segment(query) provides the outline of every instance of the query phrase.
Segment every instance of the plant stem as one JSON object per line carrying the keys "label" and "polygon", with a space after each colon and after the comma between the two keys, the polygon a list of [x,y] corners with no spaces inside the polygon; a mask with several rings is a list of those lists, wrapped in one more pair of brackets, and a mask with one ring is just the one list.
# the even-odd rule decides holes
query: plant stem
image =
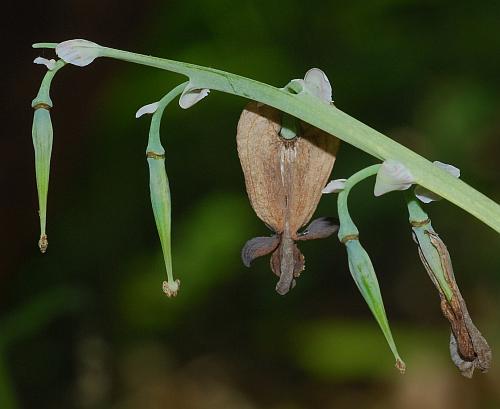
{"label": "plant stem", "polygon": [[[327,132],[381,160],[393,159],[402,163],[410,170],[415,179],[416,183],[439,195],[465,210],[495,230],[500,233],[500,206],[496,203],[461,180],[452,176],[421,156],[331,105],[326,104],[306,93],[294,94],[287,90],[279,88],[237,75],[212,68],[119,50],[106,47],[99,47],[100,56],[153,67],[178,73],[189,77],[192,84],[200,88],[207,88],[251,99],[279,109]],[[42,43],[33,45],[37,47],[55,48],[56,44]]]}
{"label": "plant stem", "polygon": [[346,180],[344,188],[339,194],[337,199],[338,213],[340,224],[338,235],[340,241],[343,242],[346,238],[359,235],[359,232],[349,213],[347,201],[350,190],[359,182],[377,173],[381,165],[380,164],[376,164],[363,169],[354,174]]}

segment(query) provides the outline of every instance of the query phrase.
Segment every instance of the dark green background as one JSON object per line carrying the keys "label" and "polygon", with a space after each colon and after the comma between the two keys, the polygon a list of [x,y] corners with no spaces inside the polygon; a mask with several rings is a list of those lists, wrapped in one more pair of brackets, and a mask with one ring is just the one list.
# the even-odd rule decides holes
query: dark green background
{"label": "dark green background", "polygon": [[[351,211],[376,268],[396,342],[409,370],[400,377],[385,341],[349,274],[344,248],[334,238],[302,244],[307,266],[295,289],[284,298],[274,293],[275,280],[264,258],[247,270],[238,257],[245,240],[268,232],[249,206],[236,152],[235,128],[245,100],[215,93],[185,112],[175,104],[167,109],[162,129],[173,201],[173,270],[183,283],[177,299],[167,299],[160,290],[165,271],[150,206],[145,151],[149,119],[134,120],[137,108],[158,98],[183,79],[173,74],[103,59],[85,68],[65,67],[52,85],[54,144],[48,211],[49,250],[43,257],[37,250],[38,224],[31,133],[31,104],[45,69],[30,63],[40,52],[29,49],[32,42],[86,38],[104,45],[220,68],[279,86],[315,67],[323,69],[332,81],[336,106],[430,159],[459,166],[463,179],[498,202],[499,198],[500,108],[500,5],[497,1],[473,2],[397,0],[357,1],[190,1],[101,2],[84,0],[63,2],[25,2],[10,6],[11,26],[4,37],[4,95],[1,145],[0,348],[0,407],[39,408],[171,408],[178,409],[427,408],[484,409],[500,407],[500,274],[499,235],[455,206],[440,201],[427,206],[435,227],[451,251],[457,279],[474,320],[494,349],[491,373],[468,380],[461,377],[448,356],[449,325],[440,313],[438,296],[420,263],[410,235],[402,194],[394,193],[374,199],[371,180],[352,193]],[[343,143],[332,176],[346,177],[375,160]],[[323,197],[317,215],[335,215],[335,196]]]}

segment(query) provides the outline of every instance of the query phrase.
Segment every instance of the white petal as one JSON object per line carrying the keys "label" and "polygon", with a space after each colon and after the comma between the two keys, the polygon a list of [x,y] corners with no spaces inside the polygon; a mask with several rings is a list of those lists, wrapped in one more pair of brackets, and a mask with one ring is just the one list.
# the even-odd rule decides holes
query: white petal
{"label": "white petal", "polygon": [[144,115],[145,114],[153,114],[158,109],[159,103],[160,102],[153,102],[155,103],[148,104],[144,106],[143,106],[136,112],[135,117],[138,118]]}
{"label": "white petal", "polygon": [[415,182],[412,173],[401,163],[394,160],[385,160],[377,173],[374,191],[374,196],[380,196],[391,191],[400,190],[406,190]]}
{"label": "white petal", "polygon": [[457,178],[461,177],[460,176],[460,169],[459,169],[452,165],[440,162],[441,161],[434,161],[433,164],[449,173],[453,176]]}
{"label": "white petal", "polygon": [[[415,191],[415,195],[418,199],[424,203],[429,203],[433,201],[437,201],[442,199],[442,197],[431,191],[421,186],[416,186]],[[433,164],[449,173],[456,178],[460,178],[460,169],[459,169],[452,165],[443,163],[438,161],[434,161]]]}
{"label": "white petal", "polygon": [[332,88],[330,83],[325,73],[321,70],[317,68],[313,68],[306,72],[304,79],[305,85],[308,91],[322,100],[328,103],[332,103]]}
{"label": "white petal", "polygon": [[99,57],[100,53],[100,47],[98,44],[82,39],[75,39],[73,40],[69,40],[58,44],[56,48],[56,54],[67,63],[79,66],[86,66],[93,62],[95,58]]}
{"label": "white petal", "polygon": [[185,109],[189,108],[198,102],[209,94],[210,90],[206,88],[198,88],[194,87],[189,83],[184,90],[179,100],[179,104],[181,108]]}
{"label": "white petal", "polygon": [[336,179],[329,182],[322,191],[323,194],[334,193],[338,193],[343,190],[344,190],[345,186],[345,183],[347,179]]}
{"label": "white petal", "polygon": [[48,70],[53,70],[55,66],[56,62],[53,58],[49,60],[45,58],[41,57],[37,57],[33,62],[36,64],[44,65],[46,66]]}

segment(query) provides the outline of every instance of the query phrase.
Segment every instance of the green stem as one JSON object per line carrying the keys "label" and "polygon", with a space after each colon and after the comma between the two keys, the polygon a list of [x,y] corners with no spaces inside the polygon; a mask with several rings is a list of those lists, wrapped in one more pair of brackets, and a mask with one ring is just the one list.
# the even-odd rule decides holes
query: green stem
{"label": "green stem", "polygon": [[351,189],[359,182],[377,173],[381,165],[380,164],[376,164],[363,169],[354,174],[346,180],[344,188],[339,194],[337,199],[338,213],[340,224],[338,235],[340,241],[344,242],[347,237],[358,237],[359,232],[349,213],[347,201]]}
{"label": "green stem", "polygon": [[182,93],[186,86],[187,86],[188,82],[183,82],[174,88],[169,92],[158,102],[158,106],[152,117],[151,122],[148,142],[147,151],[151,151],[160,154],[164,154],[164,149],[161,143],[159,129],[160,131],[161,120],[165,109],[170,102],[176,97]]}
{"label": "green stem", "polygon": [[34,108],[37,104],[42,103],[49,105],[51,108],[53,105],[50,96],[50,89],[52,81],[55,75],[60,69],[66,65],[65,61],[59,59],[52,70],[47,70],[45,75],[40,86],[39,91],[32,103],[32,105]]}
{"label": "green stem", "polygon": [[[325,104],[307,93],[293,94],[287,89],[281,89],[244,77],[212,68],[119,50],[100,46],[99,51],[101,56],[167,70],[188,76],[193,84],[201,88],[207,88],[240,96],[254,100],[276,108],[323,130],[381,160],[392,159],[403,163],[411,172],[417,184],[421,185],[462,208],[498,232],[500,232],[500,206],[496,203],[470,186],[439,168],[421,156],[331,105]],[[56,44],[47,44],[41,43],[34,46],[38,47],[55,48]]]}

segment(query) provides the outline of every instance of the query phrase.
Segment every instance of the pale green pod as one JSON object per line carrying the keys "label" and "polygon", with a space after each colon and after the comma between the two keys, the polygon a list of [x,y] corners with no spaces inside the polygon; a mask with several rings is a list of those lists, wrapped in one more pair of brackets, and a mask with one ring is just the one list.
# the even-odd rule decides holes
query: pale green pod
{"label": "pale green pod", "polygon": [[36,179],[38,194],[40,226],[40,237],[38,245],[42,253],[46,252],[48,244],[46,230],[47,199],[49,182],[50,167],[53,139],[53,130],[48,105],[39,106],[35,107],[32,131],[32,137],[35,155],[35,161]]}
{"label": "pale green pod", "polygon": [[[34,116],[32,130],[32,137],[35,155],[35,167],[39,206],[40,230],[40,236],[38,245],[42,253],[46,252],[48,245],[46,230],[47,202],[50,170],[50,165],[53,140],[53,129],[49,110],[51,109],[53,105],[50,97],[50,89],[52,81],[56,73],[66,64],[61,60],[55,62],[51,60],[46,62],[48,70],[45,75],[40,86],[38,93],[31,105],[34,110]],[[34,63],[40,63],[41,58],[37,58]]]}
{"label": "pale green pod", "polygon": [[166,172],[164,155],[152,152],[147,152],[147,160],[149,168],[150,178],[150,193],[151,201],[154,217],[162,248],[168,281],[163,284],[164,292],[170,297],[176,295],[179,287],[179,280],[174,281],[172,270],[171,243],[171,199],[168,178]]}
{"label": "pale green pod", "polygon": [[352,277],[380,327],[396,360],[396,368],[403,374],[406,367],[399,355],[389,325],[377,277],[372,263],[368,254],[359,242],[359,232],[349,213],[347,200],[351,189],[358,183],[366,178],[375,174],[379,171],[381,165],[372,165],[354,174],[343,183],[343,188],[340,190],[338,198],[338,214],[340,222],[340,228],[338,234],[339,241],[345,244],[347,250],[349,267]]}
{"label": "pale green pod", "polygon": [[175,97],[179,95],[185,90],[188,83],[186,82],[174,88],[159,101],[145,106],[139,109],[136,114],[136,118],[146,114],[152,114],[152,117],[146,154],[149,169],[150,179],[150,197],[155,221],[161,244],[166,270],[167,280],[163,281],[162,288],[165,294],[169,297],[173,297],[177,295],[180,285],[180,280],[173,279],[173,274],[171,248],[171,200],[169,183],[166,171],[165,162],[165,151],[161,143],[160,136],[160,126],[163,113],[166,107]]}
{"label": "pale green pod", "polygon": [[351,239],[345,242],[345,244],[347,250],[349,267],[352,277],[380,327],[396,360],[396,367],[403,374],[406,368],[405,364],[400,357],[395,344],[387,318],[376,274],[369,256],[365,250],[361,245],[358,239]]}

